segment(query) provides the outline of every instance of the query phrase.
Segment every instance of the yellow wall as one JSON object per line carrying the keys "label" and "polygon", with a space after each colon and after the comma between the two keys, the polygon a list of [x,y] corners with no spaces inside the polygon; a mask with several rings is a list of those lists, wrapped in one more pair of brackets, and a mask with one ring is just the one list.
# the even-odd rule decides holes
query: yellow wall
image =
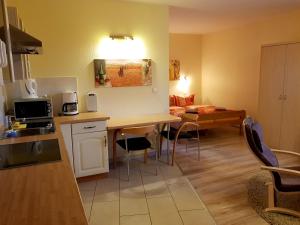
{"label": "yellow wall", "polygon": [[262,45],[275,43],[300,41],[300,9],[286,14],[277,16],[261,22],[233,29],[215,33],[204,35],[202,41],[202,91],[203,103],[211,103],[220,106],[224,106],[229,108],[246,109],[250,115],[256,115],[258,104],[259,76],[260,72],[260,50]]}
{"label": "yellow wall", "polygon": [[[42,0],[7,0],[9,6],[16,6],[28,32],[37,37],[43,41],[44,51],[42,55],[30,57],[33,77],[58,76],[74,76],[78,78],[81,110],[84,110],[84,100],[83,95],[92,90],[96,91],[98,95],[98,109],[111,115],[121,115],[163,112],[168,111],[168,62],[169,46],[168,23],[168,8],[165,6],[131,3],[108,0]],[[109,88],[94,88],[94,76],[93,61],[99,54],[97,47],[101,38],[110,34],[130,34],[143,40],[146,50],[145,57],[153,59],[153,85],[145,87]],[[157,93],[152,92],[152,87],[157,89]]]}
{"label": "yellow wall", "polygon": [[[187,75],[190,80],[190,85],[189,94],[196,94],[196,103],[201,103],[201,35],[183,34],[170,34],[169,50],[170,54],[170,59],[176,59],[180,60],[181,74]],[[183,94],[178,87],[178,81],[169,81],[170,90],[170,94],[183,95]]]}

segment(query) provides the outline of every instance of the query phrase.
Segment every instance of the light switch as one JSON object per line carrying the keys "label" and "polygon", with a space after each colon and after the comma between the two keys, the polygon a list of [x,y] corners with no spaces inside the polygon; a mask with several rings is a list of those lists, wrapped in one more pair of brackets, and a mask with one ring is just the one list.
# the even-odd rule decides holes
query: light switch
{"label": "light switch", "polygon": [[157,93],[158,91],[159,90],[155,87],[153,87],[152,90],[153,93]]}

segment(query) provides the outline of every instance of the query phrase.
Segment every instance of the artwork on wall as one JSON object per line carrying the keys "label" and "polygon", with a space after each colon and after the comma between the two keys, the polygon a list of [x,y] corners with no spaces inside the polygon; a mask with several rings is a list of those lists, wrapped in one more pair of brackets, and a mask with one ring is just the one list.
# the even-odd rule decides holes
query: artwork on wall
{"label": "artwork on wall", "polygon": [[119,87],[140,86],[146,86],[152,84],[152,64],[151,59],[126,60],[125,60],[116,60],[94,59],[95,81],[95,87]]}
{"label": "artwork on wall", "polygon": [[170,60],[169,65],[169,80],[179,80],[180,78],[180,61],[178,60]]}

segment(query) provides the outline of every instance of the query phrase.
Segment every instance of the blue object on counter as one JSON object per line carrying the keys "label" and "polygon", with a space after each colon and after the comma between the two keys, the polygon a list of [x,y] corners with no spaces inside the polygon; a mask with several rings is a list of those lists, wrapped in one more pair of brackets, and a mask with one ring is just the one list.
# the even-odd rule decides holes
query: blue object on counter
{"label": "blue object on counter", "polygon": [[17,136],[17,132],[14,130],[9,130],[7,131],[6,132],[6,137],[16,137]]}

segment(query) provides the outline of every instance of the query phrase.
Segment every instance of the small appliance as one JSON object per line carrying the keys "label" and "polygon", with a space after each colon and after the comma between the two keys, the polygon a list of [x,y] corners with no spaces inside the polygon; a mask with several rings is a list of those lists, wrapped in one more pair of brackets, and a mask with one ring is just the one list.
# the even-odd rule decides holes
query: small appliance
{"label": "small appliance", "polygon": [[14,102],[14,111],[15,119],[18,121],[24,121],[36,119],[48,119],[53,117],[52,103],[51,98],[24,98],[20,99],[15,99]]}
{"label": "small appliance", "polygon": [[[25,136],[30,135],[34,135],[51,133],[55,131],[55,125],[53,120],[53,116],[52,103],[51,98],[27,98],[23,99],[14,99],[14,111],[15,121],[19,123],[19,127],[18,131],[15,135]],[[10,121],[10,122],[12,126],[12,122]]]}
{"label": "small appliance", "polygon": [[77,115],[79,113],[78,110],[78,99],[77,92],[64,92],[62,95],[62,111],[64,115]]}
{"label": "small appliance", "polygon": [[96,93],[90,92],[89,92],[86,97],[86,103],[87,111],[90,112],[96,112],[97,110],[97,97]]}
{"label": "small appliance", "polygon": [[18,87],[20,91],[21,98],[38,98],[37,93],[37,83],[35,79],[26,79],[22,80],[15,81],[17,82],[19,87]]}

